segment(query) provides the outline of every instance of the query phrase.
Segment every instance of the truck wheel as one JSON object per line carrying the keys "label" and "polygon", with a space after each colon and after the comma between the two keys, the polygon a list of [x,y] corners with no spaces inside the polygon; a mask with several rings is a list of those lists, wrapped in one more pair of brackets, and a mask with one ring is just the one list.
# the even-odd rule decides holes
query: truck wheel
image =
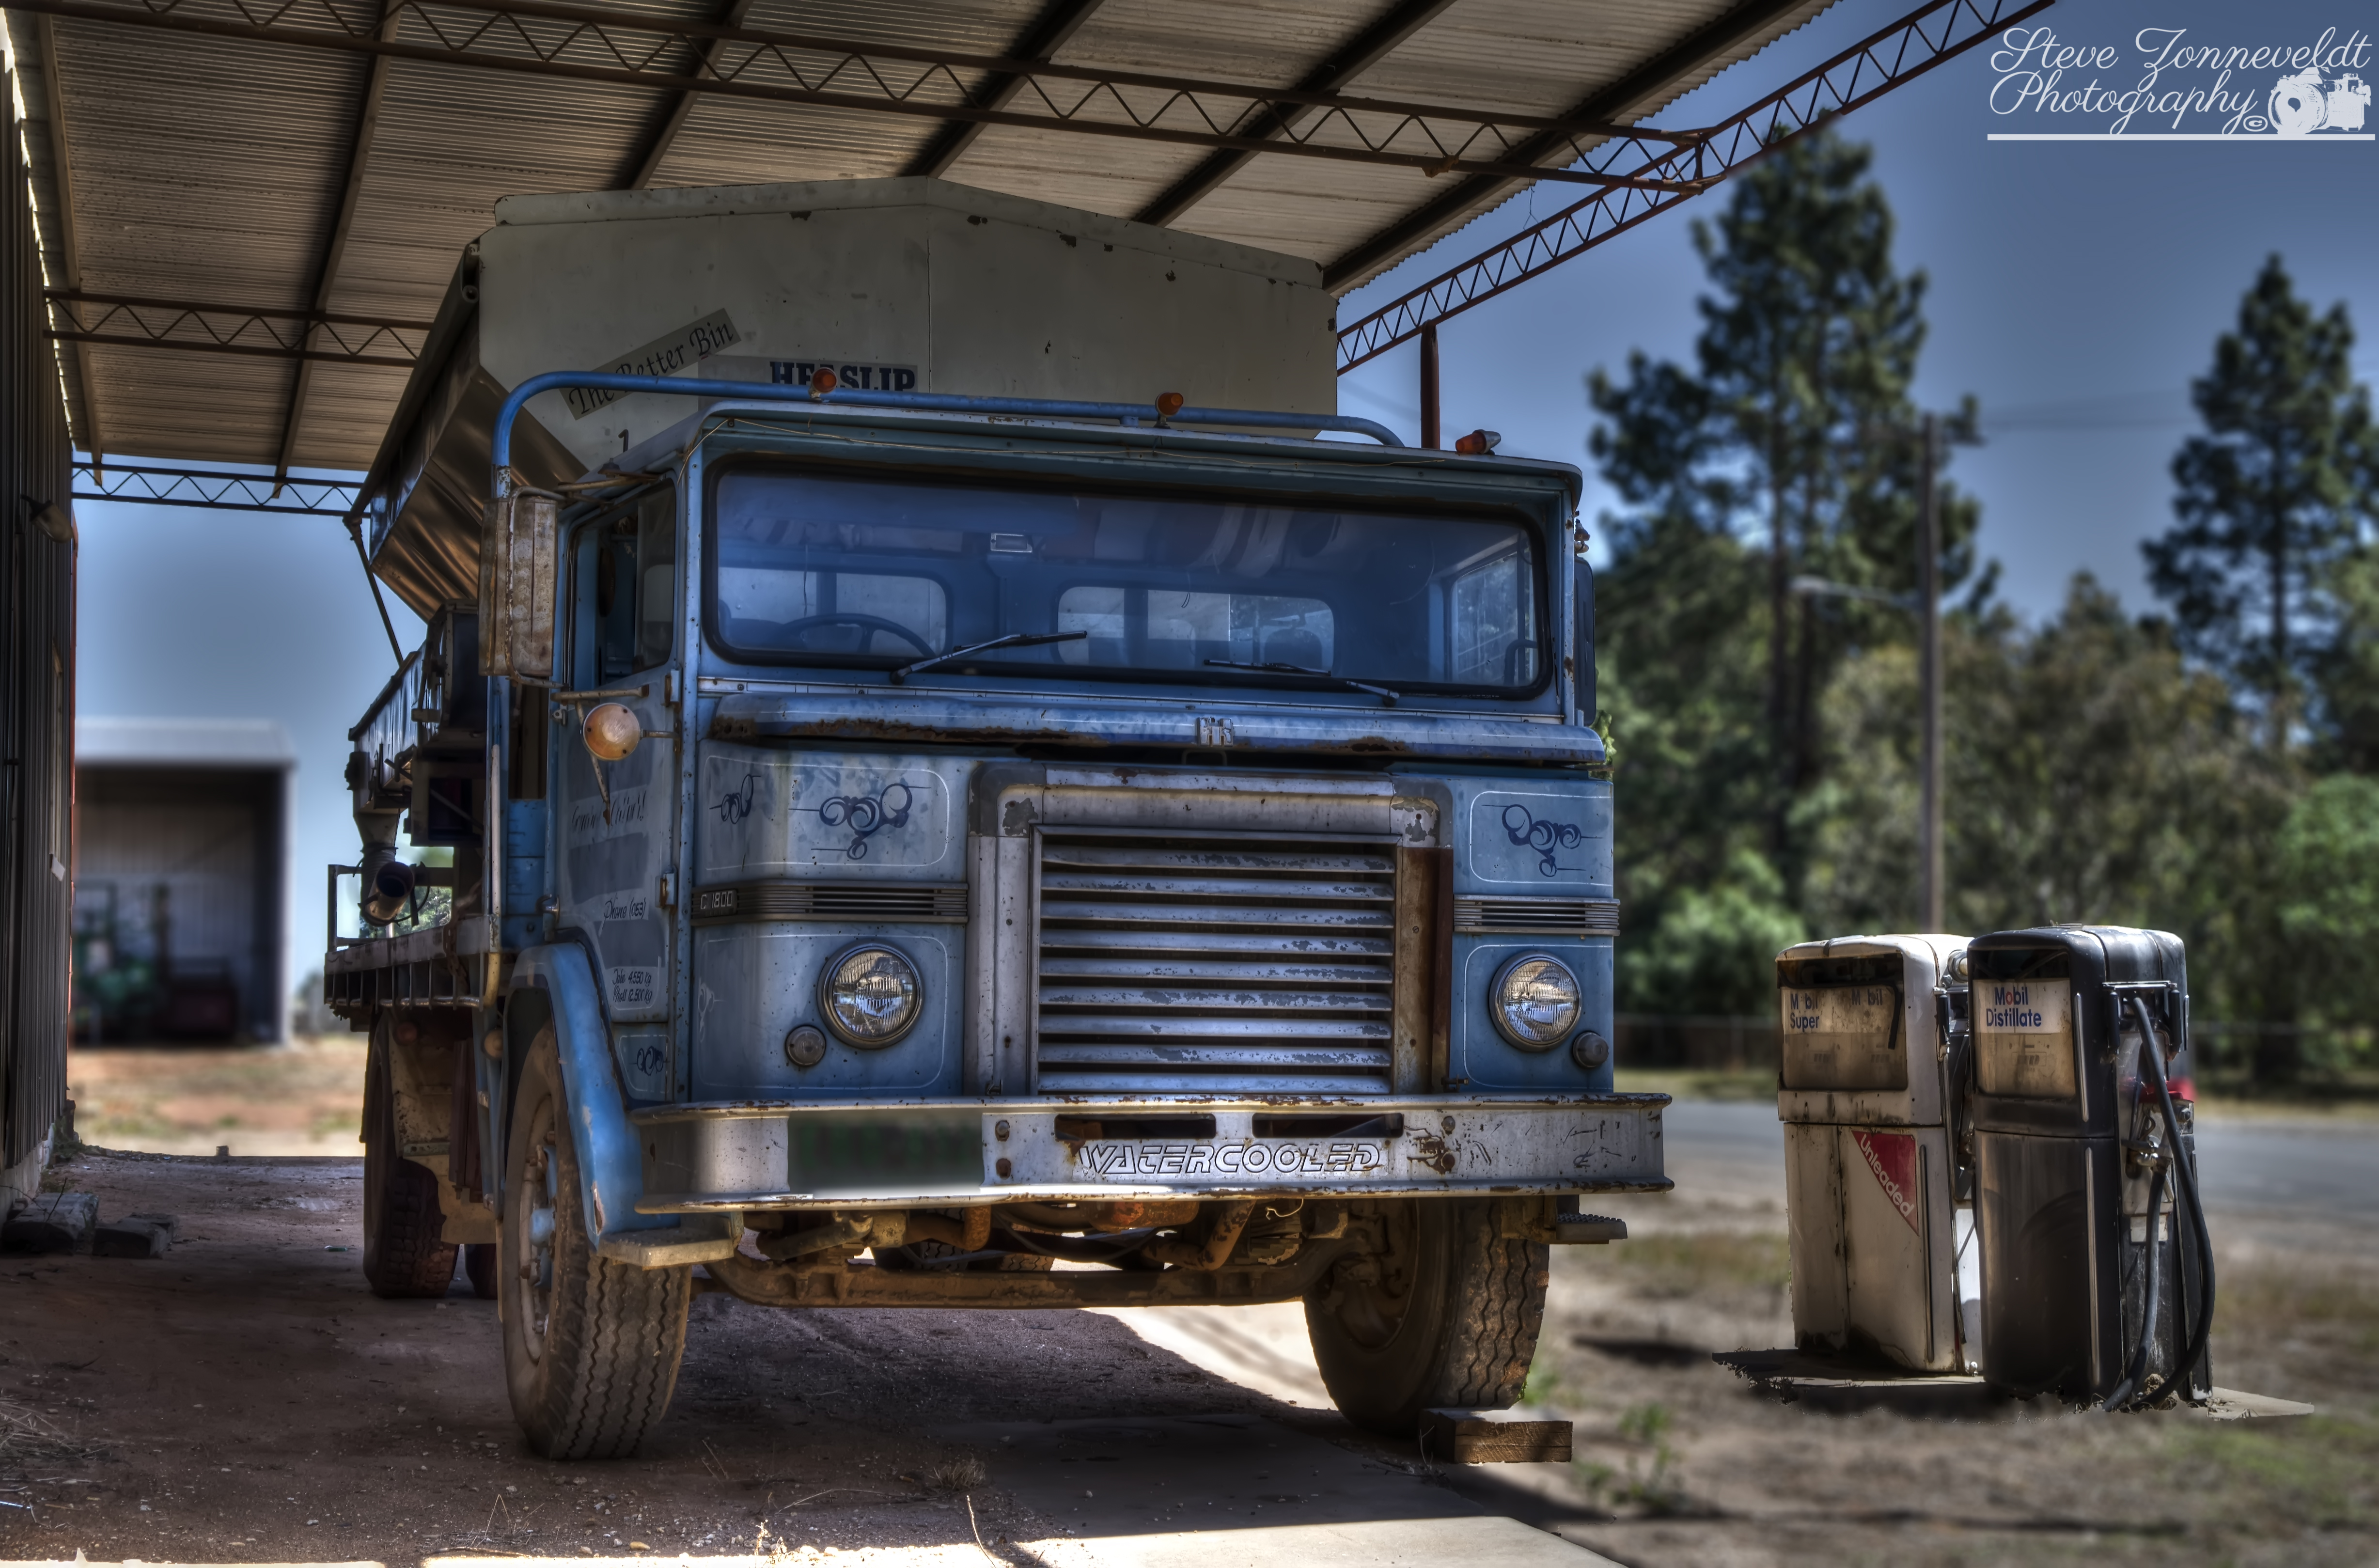
{"label": "truck wheel", "polygon": [[499,1256],[507,1382],[514,1415],[536,1452],[554,1460],[627,1456],[666,1413],[682,1357],[691,1288],[691,1268],[646,1269],[599,1257],[586,1228],[578,1163],[563,1098],[555,1037],[549,1026],[539,1033],[525,1064],[512,1111]]}
{"label": "truck wheel", "polygon": [[368,1047],[364,1114],[365,1168],[363,1269],[373,1295],[384,1298],[438,1297],[446,1295],[455,1272],[456,1247],[441,1240],[444,1222],[437,1177],[427,1168],[402,1156],[392,1079],[388,1015],[384,1014]]}
{"label": "truck wheel", "polygon": [[1422,1199],[1384,1201],[1375,1209],[1383,1224],[1386,1250],[1346,1257],[1304,1300],[1310,1334],[1322,1378],[1342,1413],[1360,1425],[1400,1437],[1414,1433],[1422,1410],[1432,1407],[1504,1408],[1515,1403],[1522,1390],[1540,1334],[1548,1277],[1548,1249],[1544,1244],[1500,1238],[1488,1200]]}

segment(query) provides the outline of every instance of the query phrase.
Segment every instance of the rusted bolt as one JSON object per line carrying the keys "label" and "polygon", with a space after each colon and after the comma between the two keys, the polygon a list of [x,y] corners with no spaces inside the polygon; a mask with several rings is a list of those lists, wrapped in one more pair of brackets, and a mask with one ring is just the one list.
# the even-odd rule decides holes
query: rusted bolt
{"label": "rusted bolt", "polygon": [[996,1140],[1003,1141],[1009,1140],[1011,1130],[1009,1122],[1004,1118],[996,1122],[994,1131]]}
{"label": "rusted bolt", "polygon": [[1445,1116],[1441,1118],[1441,1128],[1443,1133],[1450,1134],[1455,1130],[1455,1119],[1450,1116]]}
{"label": "rusted bolt", "polygon": [[1004,1179],[1012,1176],[1012,1164],[1009,1159],[1003,1157],[996,1162],[995,1168],[996,1175]]}

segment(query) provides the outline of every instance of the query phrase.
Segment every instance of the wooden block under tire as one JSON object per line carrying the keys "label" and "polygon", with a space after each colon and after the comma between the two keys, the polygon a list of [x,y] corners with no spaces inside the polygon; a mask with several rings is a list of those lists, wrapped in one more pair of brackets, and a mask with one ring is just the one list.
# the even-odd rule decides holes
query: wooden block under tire
{"label": "wooden block under tire", "polygon": [[1569,1462],[1572,1457],[1572,1425],[1569,1421],[1531,1417],[1506,1411],[1431,1407],[1423,1411],[1419,1431],[1425,1457],[1464,1464]]}

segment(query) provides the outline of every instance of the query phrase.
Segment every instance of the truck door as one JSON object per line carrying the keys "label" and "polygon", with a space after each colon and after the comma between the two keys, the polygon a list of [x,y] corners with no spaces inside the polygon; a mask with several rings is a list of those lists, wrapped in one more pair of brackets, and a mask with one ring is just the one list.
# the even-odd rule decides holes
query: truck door
{"label": "truck door", "polygon": [[638,716],[649,738],[622,761],[598,763],[584,743],[581,722],[591,702],[558,703],[555,776],[561,790],[560,923],[589,936],[624,1079],[634,1100],[665,1099],[674,1076],[670,1034],[671,917],[678,789],[676,745],[657,736],[672,729],[668,696],[678,622],[676,496],[674,487],[662,484],[575,530],[569,542],[570,692],[609,694]]}

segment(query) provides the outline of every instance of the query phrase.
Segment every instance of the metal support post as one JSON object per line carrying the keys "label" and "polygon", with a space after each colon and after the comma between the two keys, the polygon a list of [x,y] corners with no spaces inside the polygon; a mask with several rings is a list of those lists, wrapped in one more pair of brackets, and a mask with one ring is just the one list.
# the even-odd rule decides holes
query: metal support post
{"label": "metal support post", "polygon": [[1938,492],[1939,434],[1938,417],[1929,412],[1923,416],[1920,437],[1917,590],[1920,628],[1920,677],[1922,713],[1922,765],[1920,838],[1922,905],[1920,929],[1930,933],[1945,930],[1944,894],[1942,706],[1943,672],[1938,585],[1940,542]]}
{"label": "metal support post", "polygon": [[1419,347],[1420,360],[1420,447],[1431,450],[1441,449],[1440,376],[1439,348],[1436,324],[1432,322],[1421,328]]}

